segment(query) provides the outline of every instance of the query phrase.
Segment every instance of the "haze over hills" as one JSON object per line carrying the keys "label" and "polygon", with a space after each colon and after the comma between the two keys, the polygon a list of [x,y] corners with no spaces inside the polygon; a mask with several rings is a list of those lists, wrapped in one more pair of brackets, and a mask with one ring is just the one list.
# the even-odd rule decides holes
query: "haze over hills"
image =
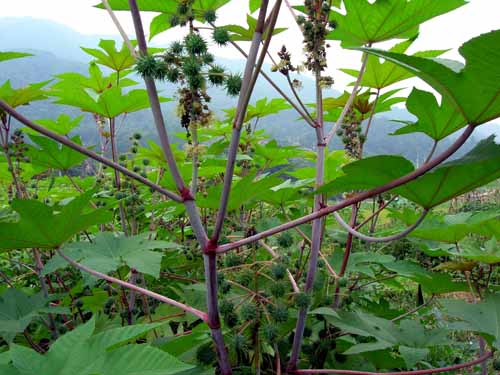
{"label": "haze over hills", "polygon": [[[9,79],[15,88],[35,82],[52,79],[55,74],[72,71],[85,74],[91,57],[85,54],[79,46],[96,47],[101,36],[83,35],[63,25],[50,21],[27,18],[0,18],[0,50],[28,51],[36,55],[23,59],[3,62],[0,71],[0,84]],[[393,137],[387,135],[401,126],[389,120],[413,119],[411,115],[403,109],[395,108],[392,112],[380,115],[375,118],[370,136],[366,146],[366,154],[390,153],[402,155],[416,162],[421,162],[431,146],[431,141],[423,135],[417,134]],[[290,109],[273,116],[266,117],[259,122],[259,127],[265,129],[282,144],[292,144],[311,148],[315,144],[313,131],[302,121],[297,121],[297,114]],[[150,110],[128,115],[123,128],[119,132],[119,144],[122,149],[128,147],[127,138],[139,129],[146,138],[156,138]],[[82,114],[78,109],[51,104],[48,100],[21,108],[22,112],[33,119],[54,118],[64,112],[74,117]],[[223,109],[234,107],[236,99],[227,97],[220,89],[210,89],[209,93],[212,97],[212,107],[217,115],[221,117]],[[97,140],[97,130],[90,114],[86,114],[80,132],[86,144],[95,144]],[[260,78],[253,95],[253,101],[265,97],[279,97],[273,88],[265,81]],[[173,131],[181,131],[175,112],[175,101],[164,105],[165,115]],[[475,138],[467,143],[462,153],[469,149],[480,139],[490,134],[495,130],[500,134],[500,126],[493,127],[488,125],[479,129]],[[305,102],[311,102],[315,99],[312,80],[306,76],[302,76],[303,86],[301,93]],[[221,59],[217,61],[233,72],[241,72],[244,65],[244,60]],[[161,83],[162,96],[175,97],[176,89],[171,85]],[[281,87],[286,87],[283,76],[274,73],[273,77]],[[445,147],[452,140],[445,140],[440,147]],[[337,140],[333,147],[341,147]],[[107,39],[118,39],[111,37],[103,37]],[[269,66],[264,68],[269,71]]]}

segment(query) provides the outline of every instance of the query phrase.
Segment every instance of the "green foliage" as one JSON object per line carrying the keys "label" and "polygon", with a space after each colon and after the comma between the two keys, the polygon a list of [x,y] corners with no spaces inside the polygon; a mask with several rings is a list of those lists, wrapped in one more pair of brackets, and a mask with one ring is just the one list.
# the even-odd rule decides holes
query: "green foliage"
{"label": "green foliage", "polygon": [[426,82],[453,104],[470,125],[480,125],[500,116],[500,99],[498,95],[498,88],[495,83],[500,73],[500,69],[497,63],[497,54],[493,53],[500,42],[500,31],[493,31],[477,37],[465,43],[459,50],[466,63],[464,67],[460,62],[445,60],[436,61],[436,60],[377,50],[364,49],[365,52],[384,58],[408,70]]}
{"label": "green foliage", "polygon": [[447,314],[463,321],[459,323],[452,324],[453,328],[472,331],[484,334],[486,338],[496,349],[500,349],[500,298],[499,294],[488,295],[485,300],[476,304],[471,304],[461,300],[445,300],[441,301]]}
{"label": "green foliage", "polygon": [[406,103],[408,111],[415,115],[419,120],[415,123],[408,122],[407,126],[397,130],[393,135],[407,134],[417,132],[421,132],[427,135],[436,141],[440,141],[466,125],[466,121],[445,98],[440,106],[434,95],[428,92],[419,90],[414,88]]}
{"label": "green foliage", "polygon": [[[91,268],[103,273],[108,273],[117,269],[122,266],[126,265],[140,272],[145,273],[157,278],[159,277],[161,262],[163,254],[152,250],[157,249],[175,249],[179,245],[164,241],[157,241],[148,239],[150,233],[144,233],[133,237],[117,236],[110,232],[103,232],[96,235],[92,242],[76,242],[65,245],[62,250],[65,255],[76,261]],[[66,266],[66,261],[58,256],[51,259],[46,265],[44,271],[45,274],[52,272],[62,267]]]}
{"label": "green foliage", "polygon": [[34,56],[33,55],[29,53],[15,52],[0,51],[0,62],[16,59],[32,56]]}
{"label": "green foliage", "polygon": [[[413,77],[412,73],[402,67],[396,65],[389,61],[380,62],[380,59],[372,55],[369,55],[366,68],[361,84],[363,87],[367,87],[375,89],[382,89],[397,83]],[[409,47],[413,44],[414,39],[410,39],[399,43],[388,50],[395,53],[405,53]],[[414,56],[429,58],[435,58],[447,51],[441,50],[436,50],[434,51],[426,51],[414,53]],[[360,71],[353,69],[340,69],[345,73],[356,78],[358,77]]]}
{"label": "green foliage", "polygon": [[362,343],[353,345],[347,350],[343,354],[351,355],[366,352],[380,350],[397,346],[402,347],[414,349],[424,349],[438,345],[443,345],[447,343],[447,331],[443,329],[429,329],[415,320],[403,320],[398,325],[389,320],[379,318],[373,315],[360,312],[336,312],[330,308],[320,308],[311,312],[311,314],[323,314],[329,322],[342,329],[354,334],[365,337],[372,337],[377,340],[374,342]]}
{"label": "green foliage", "polygon": [[[126,344],[134,339],[159,326],[158,324],[142,325],[112,329],[108,331],[95,334],[95,319],[92,320],[58,339],[51,347],[47,354],[42,356],[24,346],[12,345],[9,352],[13,366],[24,374],[31,375],[77,374],[90,375],[98,373],[111,375],[117,372],[130,375],[145,371],[149,374],[154,375],[174,374],[193,367],[181,362],[167,353],[148,345]],[[122,361],[125,357],[128,361]]]}
{"label": "green foliage", "polygon": [[333,31],[329,34],[328,38],[334,40],[340,40],[343,46],[355,46],[368,45],[393,39],[413,38],[418,34],[420,24],[435,17],[449,12],[466,4],[464,0],[435,1],[431,0],[378,0],[372,3],[365,0],[343,0],[346,10],[346,15],[333,9],[330,14],[330,20],[336,25]]}
{"label": "green foliage", "polygon": [[22,333],[28,326],[31,322],[47,313],[67,313],[67,309],[51,307],[48,306],[48,300],[44,297],[42,292],[29,296],[17,289],[13,288],[7,288],[0,296],[0,336],[5,340],[10,343],[14,338],[17,333]]}
{"label": "green foliage", "polygon": [[35,200],[25,200],[17,199],[12,202],[12,209],[20,216],[16,222],[0,222],[0,250],[7,250],[33,248],[54,249],[70,239],[73,235],[93,225],[109,222],[110,217],[109,212],[102,209],[90,210],[89,205],[94,192],[89,191],[65,204],[49,206]]}
{"label": "green foliage", "polygon": [[116,42],[113,40],[106,40],[102,39],[99,43],[100,49],[86,48],[82,46],[82,50],[95,58],[96,63],[107,67],[117,72],[121,72],[132,67],[136,60],[124,42],[120,50],[116,49]]}
{"label": "green foliage", "polygon": [[[86,156],[58,143],[57,142],[42,136],[30,135],[30,138],[37,146],[29,145],[26,154],[30,159],[31,163],[35,166],[43,168],[43,170],[50,169],[58,169],[62,171],[67,171],[71,168],[80,164],[87,158]],[[70,139],[81,146],[81,141],[80,136],[76,136]]]}
{"label": "green foliage", "polygon": [[17,89],[12,88],[10,81],[6,81],[0,88],[0,99],[4,101],[9,105],[14,108],[25,105],[29,104],[30,102],[43,100],[47,98],[46,93],[43,89],[51,81],[47,81],[29,85],[25,87]]}

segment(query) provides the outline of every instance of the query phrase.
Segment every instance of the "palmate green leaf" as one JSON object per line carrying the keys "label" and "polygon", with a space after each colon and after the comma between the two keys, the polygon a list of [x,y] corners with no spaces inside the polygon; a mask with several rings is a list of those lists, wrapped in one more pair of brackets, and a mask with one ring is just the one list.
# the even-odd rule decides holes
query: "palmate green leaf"
{"label": "palmate green leaf", "polygon": [[[62,171],[67,171],[71,168],[81,164],[86,158],[88,157],[70,148],[48,138],[42,136],[38,136],[30,134],[30,139],[38,146],[31,145],[27,145],[26,155],[30,158],[31,163],[36,166],[45,169],[58,169]],[[81,145],[81,141],[80,136],[75,136],[69,140]]]}
{"label": "palmate green leaf", "polygon": [[21,291],[13,288],[7,288],[0,296],[0,337],[10,343],[17,333],[23,332],[34,319],[47,312],[58,313],[70,312],[64,309],[52,308],[48,307],[48,301],[41,292],[32,296],[28,296]]}
{"label": "palmate green leaf", "polygon": [[429,84],[454,105],[456,109],[460,111],[469,124],[479,125],[492,120],[500,116],[500,89],[498,85],[500,78],[500,66],[498,62],[500,55],[500,29],[477,37],[466,42],[459,50],[466,62],[465,67],[456,62],[429,59],[384,51],[380,50],[361,48],[366,52],[390,61],[408,70]]}
{"label": "palmate green leaf", "polygon": [[2,100],[12,107],[15,108],[20,106],[29,104],[30,102],[43,100],[47,98],[47,93],[42,89],[51,81],[46,81],[29,85],[18,89],[13,89],[9,80],[0,87],[0,99]]}
{"label": "palmate green leaf", "polygon": [[[265,199],[271,188],[282,183],[281,179],[274,175],[267,175],[256,177],[256,173],[253,172],[242,178],[238,181],[234,183],[234,187],[231,191],[229,199],[228,209],[229,211],[236,210],[244,204],[250,204],[257,201]],[[208,197],[199,197],[197,201],[200,207],[216,209],[219,205],[222,186],[218,185],[208,190]]]}
{"label": "palmate green leaf", "polygon": [[461,300],[442,300],[441,302],[446,313],[455,318],[460,319],[464,322],[457,328],[477,332],[486,335],[486,339],[495,349],[500,349],[500,294],[494,294],[486,297],[483,301],[476,304],[471,304]]}
{"label": "palmate green leaf", "polygon": [[[500,170],[498,166],[500,162],[500,146],[494,142],[494,135],[476,144],[478,145],[462,158],[444,164],[430,172],[392,191],[424,207],[429,209],[497,179],[500,177]],[[344,175],[318,189],[319,192],[328,193],[338,193],[347,191],[366,190],[375,188],[414,171],[413,164],[405,158],[398,156],[383,155],[371,157],[356,161],[343,167]]]}
{"label": "palmate green leaf", "polygon": [[27,53],[18,52],[0,51],[0,62],[5,61],[16,59],[33,56],[33,54]]}
{"label": "palmate green leaf", "polygon": [[[361,86],[376,89],[382,89],[394,84],[405,80],[414,77],[412,73],[405,69],[389,61],[380,62],[380,60],[377,56],[370,55],[367,62],[366,69],[361,82]],[[388,51],[398,53],[405,53],[414,41],[414,38],[397,44]],[[429,58],[438,57],[447,51],[445,50],[432,50],[414,53],[414,56]],[[359,77],[359,71],[354,69],[339,69],[343,72],[355,78]]]}
{"label": "palmate green leaf", "polygon": [[[232,24],[223,26],[223,28],[227,30],[230,34],[233,41],[251,41],[255,32],[257,24],[257,19],[252,17],[251,15],[247,15],[247,28],[239,25]],[[286,30],[286,28],[275,28],[272,35],[276,35]],[[267,35],[266,36],[267,32],[265,32],[262,39],[266,39]]]}
{"label": "palmate green leaf", "polygon": [[[293,108],[283,99],[279,98],[275,98],[270,100],[266,97],[259,100],[253,105],[249,105],[244,121],[248,122],[254,119],[262,118],[271,115],[276,114],[284,110]],[[233,120],[236,115],[236,108],[232,108],[223,111],[226,113],[225,121],[229,122]]]}
{"label": "palmate green leaf", "polygon": [[129,70],[122,72],[121,71],[120,78],[117,73],[113,73],[108,76],[105,76],[99,67],[96,62],[91,62],[88,69],[89,75],[87,76],[72,72],[55,75],[60,80],[50,87],[56,97],[59,92],[67,90],[78,89],[89,89],[94,92],[100,94],[107,90],[116,86],[119,78],[120,87],[127,87],[137,85],[136,81],[124,77],[131,73]]}
{"label": "palmate green leaf", "polygon": [[447,273],[433,272],[426,270],[416,263],[411,261],[397,261],[390,263],[384,263],[383,267],[390,271],[395,272],[400,277],[411,280],[418,284],[420,284],[425,292],[434,294],[438,294],[462,291],[469,291],[467,283],[463,282],[455,282],[451,276]]}
{"label": "palmate green leaf", "polygon": [[[57,97],[56,103],[77,107],[84,111],[98,114],[108,118],[114,118],[122,114],[134,112],[149,108],[150,104],[148,95],[146,90],[142,89],[133,90],[123,93],[121,88],[115,86],[104,91],[103,93],[93,97],[83,88],[71,87],[65,87],[62,89],[54,91],[50,94]],[[160,97],[160,102],[167,102],[171,99]]]}
{"label": "palmate green leaf", "polygon": [[[476,212],[467,212],[449,215],[444,215],[436,213],[430,213],[419,227],[412,232],[409,236],[413,238],[452,244],[458,243],[469,234],[477,234],[490,237],[494,234],[487,230],[500,224],[500,214],[497,209],[492,211]],[[391,215],[403,221],[409,225],[415,222],[417,214],[414,210],[409,209],[403,210],[390,209]]]}
{"label": "palmate green leaf", "polygon": [[324,315],[329,323],[347,332],[365,337],[372,337],[376,339],[375,342],[356,344],[342,354],[349,355],[395,347],[415,348],[420,349],[447,344],[447,331],[443,329],[430,329],[415,320],[402,320],[399,325],[389,320],[381,318],[367,313],[359,312],[354,312],[336,311],[330,308],[323,307],[312,311],[311,314],[317,314]]}
{"label": "palmate green leaf", "polygon": [[321,187],[317,192],[337,193],[354,190],[362,190],[371,189],[385,184],[395,179],[412,172],[414,168],[413,164],[408,160],[402,157],[396,156],[385,155],[381,156],[370,157],[356,161],[347,165],[342,168],[344,175]]}
{"label": "palmate green leaf", "polygon": [[336,23],[335,29],[328,35],[328,39],[340,40],[343,46],[361,46],[394,39],[413,38],[418,34],[420,24],[433,18],[449,12],[468,3],[463,0],[376,0],[373,4],[366,0],[344,0],[346,11],[345,15],[333,9],[330,14],[330,20]]}
{"label": "palmate green leaf", "polygon": [[[9,352],[13,366],[24,375],[113,375],[117,374],[136,375],[168,375],[192,368],[193,366],[185,364],[167,353],[146,344],[133,344],[123,345],[159,326],[159,324],[137,325],[130,327],[112,329],[97,335],[93,334],[95,330],[95,320],[93,319],[61,337],[53,344],[48,352],[43,356],[25,347],[12,345]],[[107,334],[107,338],[102,336]]]}
{"label": "palmate green leaf", "polygon": [[[472,243],[466,243],[460,247],[459,251],[454,247],[444,248],[446,249],[441,249],[446,255],[453,256],[464,259],[469,261],[487,264],[500,264],[500,245],[498,240],[493,236],[491,239],[487,241],[482,245],[479,243],[470,244]],[[497,220],[497,224],[500,224],[500,220]]]}
{"label": "palmate green leaf", "polygon": [[250,13],[254,13],[256,10],[260,8],[261,1],[259,0],[249,0],[249,7]]}
{"label": "palmate green leaf", "polygon": [[468,124],[464,118],[447,99],[444,99],[441,105],[439,105],[434,95],[431,93],[414,88],[411,93],[406,103],[407,109],[419,119],[414,123],[410,123],[394,132],[393,135],[399,135],[420,132],[426,134],[434,140],[439,141]]}
{"label": "palmate green leaf", "polygon": [[[81,47],[82,50],[96,59],[96,63],[108,67],[116,72],[120,72],[130,68],[135,64],[135,57],[131,53],[126,44],[122,42],[122,46],[120,50],[117,49],[115,40],[109,40],[101,39],[99,43],[100,49],[97,49]],[[133,46],[138,43],[133,42]]]}
{"label": "palmate green leaf", "polygon": [[95,191],[89,191],[63,205],[48,206],[36,200],[28,200],[14,199],[11,205],[12,209],[19,214],[19,220],[15,222],[0,223],[0,250],[7,250],[33,248],[53,249],[59,246],[81,231],[93,225],[107,223],[111,218],[111,213],[103,209],[89,210],[89,203]]}
{"label": "palmate green leaf", "polygon": [[500,178],[500,145],[494,142],[494,135],[478,143],[471,151],[461,158],[444,164],[436,169],[413,181],[394,190],[406,198],[426,208],[432,208],[453,198],[475,189],[499,178]]}
{"label": "palmate green leaf", "polygon": [[[56,120],[52,119],[42,119],[34,121],[38,124],[51,131],[61,135],[67,135],[73,130],[79,126],[84,117],[83,115],[73,118],[65,114],[61,114]],[[23,128],[23,131],[31,135],[38,135],[39,133],[34,130],[30,128]]]}
{"label": "palmate green leaf", "polygon": [[[135,236],[127,237],[123,235],[117,236],[110,232],[100,232],[96,236],[92,243],[88,242],[76,242],[65,245],[62,250],[65,255],[78,262],[91,268],[103,273],[108,273],[117,269],[122,266],[126,266],[137,269],[140,272],[145,273],[157,278],[159,277],[163,253],[151,251],[155,249],[169,249],[178,248],[178,245],[170,242],[153,240],[148,239],[150,233],[145,233]],[[59,256],[54,256],[50,261],[46,263],[43,273],[47,274],[63,267],[67,266],[67,262]]]}

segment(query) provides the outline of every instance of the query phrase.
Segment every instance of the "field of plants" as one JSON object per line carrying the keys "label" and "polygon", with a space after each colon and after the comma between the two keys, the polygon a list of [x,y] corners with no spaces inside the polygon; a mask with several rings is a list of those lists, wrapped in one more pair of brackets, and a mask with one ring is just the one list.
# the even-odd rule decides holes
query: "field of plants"
{"label": "field of plants", "polygon": [[[420,32],[420,24],[468,5],[467,0],[105,0],[95,5],[107,14],[124,41],[102,39],[98,45],[81,47],[92,58],[87,74],[69,72],[19,88],[7,80],[0,87],[0,375],[345,374],[350,375],[500,374],[500,234],[500,145],[493,135],[476,142],[470,151],[457,155],[479,126],[500,118],[500,29],[462,41],[460,62],[442,57],[448,50],[409,51],[417,38],[433,38]],[[387,136],[386,143],[404,134],[422,133],[433,142],[419,165],[397,154],[364,156],[364,145],[377,130],[374,119],[382,113],[389,116],[394,105],[405,106],[416,120],[399,122],[395,133]],[[286,144],[266,133],[266,119],[292,109],[317,140],[312,150]],[[117,134],[130,123],[128,115],[140,111],[151,112],[157,134],[153,140],[137,131],[122,148],[117,143]],[[360,64],[340,72],[329,66],[329,48],[340,45],[345,51],[358,53]],[[214,49],[224,47],[246,60],[243,72],[231,71],[218,62]],[[248,24],[230,25],[219,22],[219,13],[226,4],[238,2]],[[43,118],[28,118],[24,110],[42,101],[58,104],[59,112]],[[211,92],[215,87],[237,101],[236,108],[225,108],[222,116],[212,107]],[[80,134],[82,118],[91,116],[99,142],[85,145]],[[295,29],[304,37],[270,52],[275,37]],[[148,46],[152,38],[163,33],[179,38],[161,48]],[[267,81],[274,98],[252,96],[256,82]],[[135,35],[131,39],[116,16],[126,14],[133,20]],[[29,57],[24,51],[0,51],[0,62]],[[301,98],[302,85],[313,83],[316,100],[311,103]],[[401,90],[400,83],[424,81],[429,89]],[[164,116],[166,102],[176,103],[177,119]],[[346,74],[352,77],[352,84],[340,88],[335,77]],[[285,28],[279,21],[284,14],[296,21]],[[169,124],[179,120],[183,131],[173,133]],[[64,111],[76,107],[83,115],[73,118]],[[292,54],[292,44],[303,48],[302,55]],[[331,148],[333,140],[341,140],[342,149]],[[145,15],[155,14],[150,26],[144,21]],[[159,90],[167,82],[174,90]]]}

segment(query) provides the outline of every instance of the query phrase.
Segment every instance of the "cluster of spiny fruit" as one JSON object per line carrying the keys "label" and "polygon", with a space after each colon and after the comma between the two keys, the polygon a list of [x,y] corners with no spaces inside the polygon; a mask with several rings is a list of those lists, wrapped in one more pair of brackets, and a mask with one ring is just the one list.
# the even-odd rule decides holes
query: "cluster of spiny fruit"
{"label": "cluster of spiny fruit", "polygon": [[[189,26],[189,32],[183,40],[172,43],[163,54],[156,56],[142,56],[138,61],[136,69],[141,75],[180,85],[178,93],[179,97],[178,114],[181,120],[181,124],[189,134],[190,126],[206,126],[211,122],[212,114],[208,105],[211,99],[206,90],[208,85],[224,87],[228,95],[233,96],[238,95],[242,84],[242,80],[240,75],[226,72],[222,66],[216,64],[214,56],[208,50],[209,46],[207,42],[193,25],[193,21],[202,19],[209,23],[213,23],[217,17],[214,11],[205,11],[200,17],[193,7],[193,1],[185,1],[178,5],[177,14],[172,16],[171,25]],[[215,27],[212,34],[213,41],[218,45],[225,46],[230,40],[230,34],[226,29]]]}

